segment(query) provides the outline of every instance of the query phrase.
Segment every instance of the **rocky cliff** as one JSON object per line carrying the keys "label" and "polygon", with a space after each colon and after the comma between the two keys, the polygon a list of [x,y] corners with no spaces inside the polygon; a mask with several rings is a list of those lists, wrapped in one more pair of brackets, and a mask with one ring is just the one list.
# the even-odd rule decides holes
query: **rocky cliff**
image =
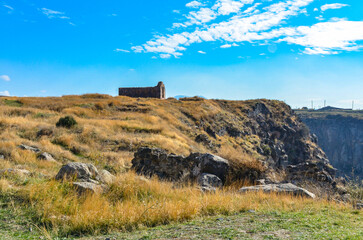
{"label": "rocky cliff", "polygon": [[317,112],[308,114],[298,112],[302,119],[310,129],[312,133],[316,135],[318,140],[318,145],[324,150],[332,165],[338,169],[338,174],[353,177],[363,178],[363,120],[361,117],[363,114],[348,114],[342,115],[335,112],[329,112],[321,113]]}

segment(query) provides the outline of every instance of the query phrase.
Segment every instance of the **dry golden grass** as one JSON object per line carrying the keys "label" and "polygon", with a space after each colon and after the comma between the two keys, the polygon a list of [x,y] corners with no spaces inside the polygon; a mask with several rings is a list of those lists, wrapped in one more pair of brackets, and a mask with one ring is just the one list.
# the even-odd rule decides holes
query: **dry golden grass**
{"label": "dry golden grass", "polygon": [[79,197],[76,192],[72,190],[69,184],[52,181],[39,183],[28,187],[24,192],[30,199],[31,204],[36,210],[43,223],[61,235],[87,233],[94,234],[108,232],[116,229],[130,230],[145,226],[152,226],[188,220],[196,217],[219,214],[230,214],[249,210],[266,211],[273,209],[277,211],[293,211],[308,208],[317,210],[332,204],[339,208],[345,208],[344,206],[322,200],[317,201],[285,195],[265,194],[261,192],[255,193],[240,194],[230,189],[221,190],[213,194],[203,194],[193,186],[187,186],[180,188],[173,187],[171,183],[161,182],[156,179],[145,179],[130,172],[118,176],[116,181],[109,188],[108,192],[102,195],[95,194]]}

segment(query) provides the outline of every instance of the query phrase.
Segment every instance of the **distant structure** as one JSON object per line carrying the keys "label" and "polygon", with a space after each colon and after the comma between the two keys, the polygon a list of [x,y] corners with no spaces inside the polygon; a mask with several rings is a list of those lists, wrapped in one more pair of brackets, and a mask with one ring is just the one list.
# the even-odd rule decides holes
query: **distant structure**
{"label": "distant structure", "polygon": [[119,88],[119,96],[125,96],[139,98],[152,98],[165,99],[166,97],[166,95],[165,86],[163,82],[159,82],[156,87],[151,87],[131,88]]}

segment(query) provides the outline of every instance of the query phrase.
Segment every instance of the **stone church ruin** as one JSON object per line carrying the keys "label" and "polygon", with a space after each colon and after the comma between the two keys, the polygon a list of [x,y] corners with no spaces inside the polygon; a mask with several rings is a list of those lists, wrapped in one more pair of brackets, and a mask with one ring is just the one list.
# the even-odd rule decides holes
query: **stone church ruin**
{"label": "stone church ruin", "polygon": [[119,88],[119,96],[125,96],[139,98],[152,98],[165,99],[166,97],[165,84],[164,86],[163,82],[159,82],[157,86],[153,87],[149,87],[131,88]]}

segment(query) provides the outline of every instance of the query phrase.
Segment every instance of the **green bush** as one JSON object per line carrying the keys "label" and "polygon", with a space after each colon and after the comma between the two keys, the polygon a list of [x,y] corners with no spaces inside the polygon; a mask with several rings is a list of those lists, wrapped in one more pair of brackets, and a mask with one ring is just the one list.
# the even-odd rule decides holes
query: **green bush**
{"label": "green bush", "polygon": [[76,125],[77,125],[77,123],[75,119],[71,116],[67,116],[63,118],[60,118],[58,122],[56,124],[57,127],[61,127],[70,128]]}

